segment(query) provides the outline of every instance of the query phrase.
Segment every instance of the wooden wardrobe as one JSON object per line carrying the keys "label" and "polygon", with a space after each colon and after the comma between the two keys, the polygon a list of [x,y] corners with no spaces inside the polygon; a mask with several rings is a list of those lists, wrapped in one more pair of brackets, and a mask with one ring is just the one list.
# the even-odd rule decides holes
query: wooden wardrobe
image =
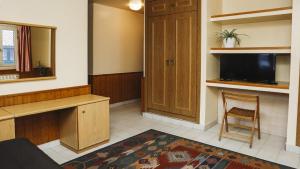
{"label": "wooden wardrobe", "polygon": [[146,105],[147,111],[181,119],[198,122],[199,120],[200,70],[200,0],[146,0],[146,89]]}

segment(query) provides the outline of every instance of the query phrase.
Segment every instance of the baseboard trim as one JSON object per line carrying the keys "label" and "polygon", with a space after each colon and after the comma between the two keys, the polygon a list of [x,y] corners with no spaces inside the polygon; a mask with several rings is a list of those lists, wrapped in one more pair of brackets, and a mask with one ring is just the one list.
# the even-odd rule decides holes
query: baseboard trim
{"label": "baseboard trim", "polygon": [[58,138],[57,140],[51,141],[47,143],[39,145],[38,144],[38,148],[42,149],[46,149],[58,146],[59,144],[60,146],[60,141]]}
{"label": "baseboard trim", "polygon": [[110,108],[113,108],[125,105],[133,103],[137,103],[140,102],[140,99],[132,99],[134,100],[130,100],[122,102],[111,104],[110,103]]}
{"label": "baseboard trim", "polygon": [[288,152],[297,153],[295,154],[300,154],[300,147],[292,145],[286,145],[286,151]]}
{"label": "baseboard trim", "polygon": [[203,131],[204,131],[211,128],[216,125],[217,125],[217,120],[207,124],[206,125],[193,123],[194,122],[187,121],[180,119],[165,116],[156,114],[149,112],[143,112],[143,117],[145,118],[152,119],[165,122],[167,123],[176,124],[181,126],[193,128],[202,130]]}
{"label": "baseboard trim", "polygon": [[143,117],[146,118],[155,120],[160,121],[166,122],[167,123],[174,124],[186,127],[193,128],[197,129],[204,130],[205,128],[198,124],[188,121],[187,121],[180,119],[169,117],[161,115],[156,114],[149,112],[143,112]]}
{"label": "baseboard trim", "polygon": [[213,127],[218,124],[218,121],[216,120],[214,121],[213,121],[207,124],[202,126],[204,130],[207,130]]}

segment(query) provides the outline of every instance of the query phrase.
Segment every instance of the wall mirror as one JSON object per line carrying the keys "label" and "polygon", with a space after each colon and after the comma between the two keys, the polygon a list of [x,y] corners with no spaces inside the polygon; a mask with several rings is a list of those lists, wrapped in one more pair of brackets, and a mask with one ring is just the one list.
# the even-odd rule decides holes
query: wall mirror
{"label": "wall mirror", "polygon": [[44,80],[55,79],[55,37],[56,27],[20,23],[4,22],[0,22],[0,83],[7,83],[27,81],[40,80]]}

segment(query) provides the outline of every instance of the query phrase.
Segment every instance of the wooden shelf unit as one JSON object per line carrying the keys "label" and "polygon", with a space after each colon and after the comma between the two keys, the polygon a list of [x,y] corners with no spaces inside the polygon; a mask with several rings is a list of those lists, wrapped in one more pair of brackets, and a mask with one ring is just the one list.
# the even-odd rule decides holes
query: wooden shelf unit
{"label": "wooden shelf unit", "polygon": [[239,81],[224,81],[217,79],[213,80],[209,80],[205,81],[208,82],[205,84],[209,87],[212,87],[227,88],[245,90],[258,91],[267,92],[278,93],[289,94],[289,83],[287,82],[278,82],[278,84],[273,84],[255,83]]}
{"label": "wooden shelf unit", "polygon": [[244,23],[263,22],[269,21],[284,20],[290,20],[292,17],[292,7],[284,7],[280,8],[276,8],[260,10],[253,11],[249,11],[234,13],[215,15],[211,16],[210,20],[211,22],[215,22],[223,24],[227,24]]}
{"label": "wooden shelf unit", "polygon": [[243,53],[247,54],[260,53],[266,53],[283,54],[290,54],[291,52],[291,47],[241,47],[239,48],[211,48],[210,53],[213,54],[236,54]]}
{"label": "wooden shelf unit", "polygon": [[[256,1],[251,0],[239,1],[235,3],[231,0],[219,0],[213,1],[207,0],[203,7],[207,9],[202,11],[206,17],[204,22],[202,31],[204,32],[203,40],[202,57],[205,57],[201,63],[204,81],[201,85],[201,99],[202,103],[200,108],[203,113],[201,121],[205,128],[209,128],[221,118],[224,112],[220,102],[222,99],[221,90],[233,90],[238,93],[246,93],[255,94],[261,96],[261,106],[265,110],[261,112],[265,118],[262,127],[266,133],[277,135],[285,136],[291,141],[295,136],[290,132],[286,132],[288,128],[293,128],[297,122],[293,119],[291,123],[282,122],[282,119],[291,119],[294,118],[298,110],[293,103],[297,103],[296,88],[299,79],[293,71],[299,71],[298,58],[294,57],[299,45],[299,37],[297,31],[299,27],[294,20],[298,14],[298,4],[293,1],[282,1],[278,2]],[[276,68],[277,73],[275,77],[277,81],[284,81],[290,83],[281,83],[277,85],[271,85],[241,82],[226,82],[214,79],[220,79],[220,54],[233,54],[235,53],[254,53],[273,53],[278,54]],[[216,33],[237,28],[237,33],[246,34],[248,37],[241,36],[241,48],[227,49],[222,48],[222,41],[217,40]],[[233,103],[237,106],[243,107],[243,103]]]}

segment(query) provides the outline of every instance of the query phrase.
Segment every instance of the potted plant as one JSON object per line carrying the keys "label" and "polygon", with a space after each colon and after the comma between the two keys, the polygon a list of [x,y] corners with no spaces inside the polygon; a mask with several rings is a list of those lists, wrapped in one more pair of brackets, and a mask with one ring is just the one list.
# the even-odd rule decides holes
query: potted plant
{"label": "potted plant", "polygon": [[232,29],[234,30],[228,31],[227,29],[217,35],[219,36],[219,39],[223,41],[223,46],[226,48],[233,48],[237,45],[240,45],[241,39],[238,37],[242,35],[246,36],[248,36],[244,34],[240,34],[236,33],[237,29]]}

